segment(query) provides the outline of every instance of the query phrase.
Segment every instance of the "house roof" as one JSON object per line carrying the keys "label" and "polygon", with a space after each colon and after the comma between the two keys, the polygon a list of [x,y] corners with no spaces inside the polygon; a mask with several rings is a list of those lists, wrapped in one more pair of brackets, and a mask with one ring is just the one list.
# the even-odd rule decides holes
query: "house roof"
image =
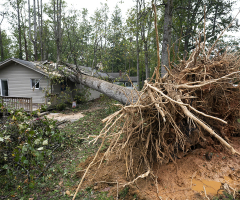
{"label": "house roof", "polygon": [[137,82],[137,76],[128,76],[128,74],[124,72],[121,74],[121,77],[119,72],[114,72],[112,73],[108,73],[108,75],[115,78],[116,79],[118,79],[118,82],[125,82],[129,81],[129,77],[132,82]]}
{"label": "house roof", "polygon": [[[9,65],[13,63],[17,63],[28,68],[33,70],[48,77],[51,76],[62,76],[62,74],[57,71],[56,68],[56,63],[51,62],[47,61],[27,61],[15,58],[10,58],[2,62],[0,62],[0,69]],[[114,78],[105,73],[101,72],[98,72],[97,70],[90,68],[92,67],[78,66],[78,68],[80,71],[82,73],[86,75],[103,78],[110,78],[114,79]],[[69,70],[66,66],[62,65],[57,65],[60,67],[64,67],[68,70]],[[70,64],[70,66],[76,69],[76,66]]]}
{"label": "house roof", "polygon": [[33,70],[42,74],[46,76],[48,76],[48,74],[42,70],[37,67],[34,63],[35,62],[26,61],[15,58],[10,58],[0,63],[0,69],[7,66],[12,63],[14,63],[14,62],[22,65]]}

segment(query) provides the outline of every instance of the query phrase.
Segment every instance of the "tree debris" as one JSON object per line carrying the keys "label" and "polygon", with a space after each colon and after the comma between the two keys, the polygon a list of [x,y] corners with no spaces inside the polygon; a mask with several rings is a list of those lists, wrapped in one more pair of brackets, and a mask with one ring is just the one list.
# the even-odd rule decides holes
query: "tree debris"
{"label": "tree debris", "polygon": [[[215,42],[208,52],[204,42],[198,41],[195,48],[191,53],[188,60],[181,60],[177,63],[171,63],[172,69],[162,79],[158,73],[154,73],[153,77],[148,82],[146,79],[143,89],[138,94],[138,100],[120,109],[120,110],[103,120],[107,124],[93,142],[102,139],[102,146],[105,140],[109,140],[110,144],[102,159],[108,160],[110,154],[115,153],[125,159],[127,169],[126,174],[130,181],[129,184],[140,178],[144,178],[150,174],[154,177],[153,170],[153,165],[174,162],[182,152],[184,153],[190,150],[193,145],[197,145],[208,144],[207,137],[211,137],[216,143],[219,142],[233,154],[240,155],[229,143],[229,137],[239,134],[240,129],[240,125],[238,121],[240,113],[240,100],[239,89],[240,73],[239,69],[240,65],[239,56],[236,52],[231,52],[227,49],[218,51],[215,50],[216,44]],[[89,169],[96,159],[93,159],[81,180],[83,180]],[[80,182],[78,189],[82,186]]]}

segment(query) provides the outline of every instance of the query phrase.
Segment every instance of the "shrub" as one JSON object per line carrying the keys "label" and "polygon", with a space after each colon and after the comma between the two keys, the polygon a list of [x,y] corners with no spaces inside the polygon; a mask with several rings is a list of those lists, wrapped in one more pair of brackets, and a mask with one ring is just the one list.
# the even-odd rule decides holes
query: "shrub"
{"label": "shrub", "polygon": [[22,110],[13,111],[11,109],[10,114],[5,124],[0,128],[0,172],[4,172],[5,176],[11,180],[15,177],[22,178],[27,178],[27,182],[31,182],[30,187],[34,186],[34,180],[42,175],[44,171],[46,171],[49,164],[53,159],[53,152],[58,148],[62,146],[65,137],[56,127],[56,121],[50,120],[46,118],[42,119],[38,118],[34,119],[33,117]]}
{"label": "shrub", "polygon": [[56,109],[60,111],[64,110],[65,109],[67,105],[64,103],[59,103],[56,105]]}
{"label": "shrub", "polygon": [[78,102],[76,103],[79,104],[80,104],[88,101],[90,96],[90,91],[88,90],[91,90],[87,87],[83,87],[82,89],[76,89],[75,92],[76,93],[74,97],[74,101]]}

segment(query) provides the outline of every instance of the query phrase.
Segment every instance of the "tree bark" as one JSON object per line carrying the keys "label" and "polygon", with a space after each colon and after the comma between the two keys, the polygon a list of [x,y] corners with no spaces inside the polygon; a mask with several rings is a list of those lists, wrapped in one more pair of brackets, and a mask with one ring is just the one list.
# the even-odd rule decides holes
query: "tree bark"
{"label": "tree bark", "polygon": [[3,21],[5,13],[2,13],[2,19],[0,23],[0,43],[1,57],[1,61],[4,61],[4,55],[3,44],[2,40],[3,42],[2,36],[1,25]]}
{"label": "tree bark", "polygon": [[57,0],[57,26],[56,37],[57,53],[57,63],[59,63],[61,59],[61,43],[60,45],[61,39],[61,19],[62,15],[61,17],[62,0]]}
{"label": "tree bark", "polygon": [[37,61],[37,28],[36,13],[36,4],[35,0],[33,0],[33,4],[34,16],[34,38],[33,42],[34,46],[34,60]]}
{"label": "tree bark", "polygon": [[137,91],[121,86],[114,84],[108,82],[94,77],[82,74],[78,74],[78,76],[74,75],[71,73],[73,75],[68,75],[68,79],[69,77],[71,81],[81,84],[80,83],[106,95],[109,97],[114,99],[125,105],[128,105],[132,103],[132,102],[136,102],[138,98],[138,94]]}
{"label": "tree bark", "polygon": [[40,27],[41,25],[40,32],[40,36],[41,50],[41,60],[43,61],[44,60],[43,55],[43,19],[42,12],[43,14],[42,8],[43,10],[42,5],[42,0],[40,1],[41,13],[41,21],[40,19],[41,23]]}
{"label": "tree bark", "polygon": [[137,85],[139,91],[140,88],[140,80],[139,65],[139,46],[138,41],[139,29],[138,31],[139,27],[139,26],[138,22],[139,24],[138,15],[139,7],[138,9],[139,0],[137,0],[136,3],[137,3],[136,6],[137,14],[137,18],[136,22],[137,20],[136,29],[137,29],[136,34],[136,38],[137,54]]}
{"label": "tree bark", "polygon": [[24,41],[24,46],[26,61],[30,60],[29,59],[28,48],[28,45],[25,31],[25,26],[24,29],[23,33]]}
{"label": "tree bark", "polygon": [[171,40],[172,24],[172,16],[173,4],[173,0],[167,0],[165,3],[164,19],[163,34],[162,50],[161,61],[161,77],[163,77],[167,72],[164,66],[169,67],[168,56],[168,45],[170,49]]}
{"label": "tree bark", "polygon": [[21,35],[21,28],[20,13],[20,8],[19,3],[20,5],[19,0],[16,0],[17,8],[18,22],[18,28],[19,40],[18,38],[19,42],[18,40],[19,46],[19,59],[23,59],[22,54],[23,56],[22,50]]}
{"label": "tree bark", "polygon": [[0,25],[0,41],[1,55],[1,61],[4,61],[4,54],[2,40],[2,36],[1,27],[1,23]]}

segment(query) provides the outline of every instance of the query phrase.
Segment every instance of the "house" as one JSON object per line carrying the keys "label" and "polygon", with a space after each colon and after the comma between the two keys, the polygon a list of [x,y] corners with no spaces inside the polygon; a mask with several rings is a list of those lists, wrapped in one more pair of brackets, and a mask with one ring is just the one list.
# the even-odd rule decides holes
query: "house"
{"label": "house", "polygon": [[114,84],[116,84],[124,86],[131,89],[138,88],[137,81],[137,76],[128,76],[127,73],[123,72],[123,74],[121,71],[117,73],[109,73],[107,74],[111,77],[114,77]]}
{"label": "house", "polygon": [[[63,76],[57,72],[56,68],[57,64],[46,61],[44,62],[36,62],[26,61],[14,58],[10,58],[0,63],[0,96],[17,97],[25,97],[32,98],[32,104],[39,104],[46,103],[46,96],[57,95],[66,91],[66,86],[70,87],[70,92],[74,89],[80,89],[84,86],[75,83],[71,81],[65,76]],[[100,97],[100,93],[94,90],[90,90],[90,100]],[[57,77],[63,80],[60,82],[54,82],[53,79]],[[89,75],[89,74],[93,73],[89,68],[89,72],[84,73]],[[70,94],[72,98],[74,94]],[[104,73],[102,76],[106,76]]]}

